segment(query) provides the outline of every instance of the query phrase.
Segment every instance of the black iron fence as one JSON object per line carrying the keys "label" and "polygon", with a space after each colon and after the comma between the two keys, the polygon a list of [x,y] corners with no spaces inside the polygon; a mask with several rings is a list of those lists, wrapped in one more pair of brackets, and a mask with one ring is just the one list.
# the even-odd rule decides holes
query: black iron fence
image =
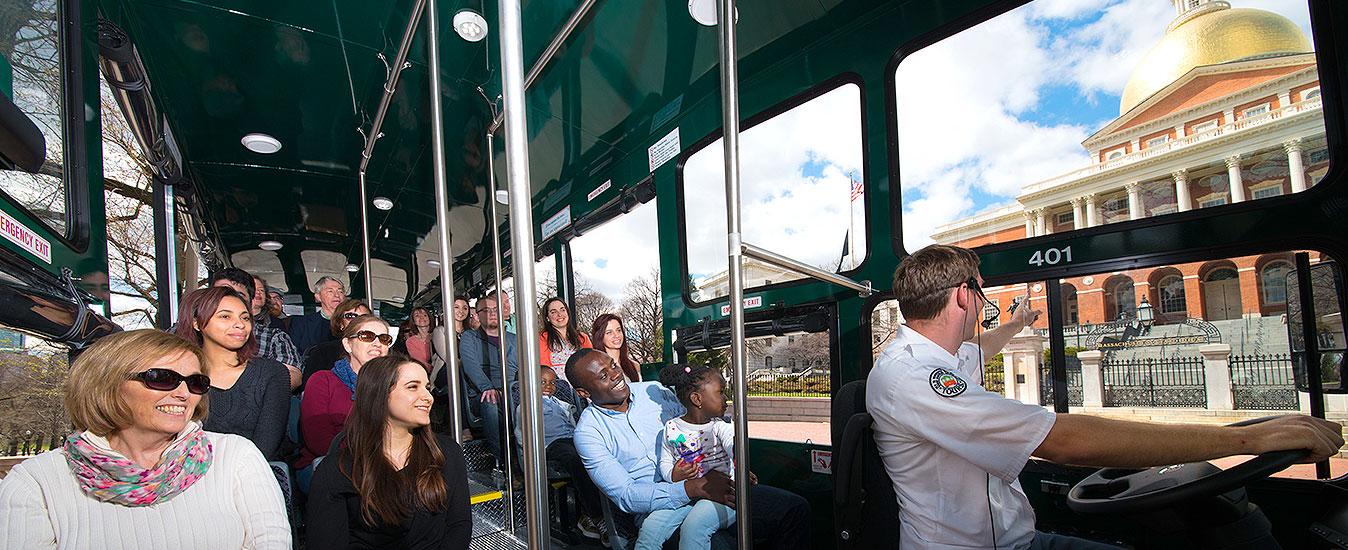
{"label": "black iron fence", "polygon": [[[1083,389],[1081,366],[1080,360],[1074,356],[1066,356],[1068,404],[1072,406],[1081,406],[1083,402]],[[1053,382],[1050,375],[1050,365],[1046,363],[1040,365],[1039,375],[1040,379],[1040,404],[1046,406],[1054,405]]]}
{"label": "black iron fence", "polygon": [[982,376],[982,386],[988,391],[994,393],[1003,394],[1005,389],[1005,372],[1003,364],[995,363],[991,363],[983,365]]}
{"label": "black iron fence", "polygon": [[748,394],[755,396],[822,397],[831,396],[831,385],[830,368],[808,368],[803,371],[791,373],[781,372],[777,369],[757,369],[748,374]]}
{"label": "black iron fence", "polygon": [[1186,358],[1151,358],[1102,362],[1103,406],[1176,407],[1193,407],[1206,408],[1207,402],[1203,361],[1200,357]]}
{"label": "black iron fence", "polygon": [[1293,364],[1289,354],[1272,354],[1266,355],[1256,354],[1245,356],[1231,356],[1230,361],[1231,388],[1235,410],[1298,410],[1299,401],[1294,382]]}

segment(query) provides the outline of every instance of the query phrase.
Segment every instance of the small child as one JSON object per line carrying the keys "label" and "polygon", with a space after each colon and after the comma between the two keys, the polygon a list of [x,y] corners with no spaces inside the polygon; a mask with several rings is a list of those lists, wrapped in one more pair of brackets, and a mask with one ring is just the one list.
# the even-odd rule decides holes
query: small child
{"label": "small child", "polygon": [[[725,381],[717,371],[705,366],[670,365],[661,370],[659,377],[660,383],[670,387],[686,409],[685,416],[667,421],[662,434],[660,469],[663,478],[672,482],[701,477],[714,469],[734,479],[733,451],[734,427],[723,419],[727,403],[725,395]],[[715,531],[734,525],[736,516],[733,508],[705,499],[677,509],[658,510],[649,514],[642,523],[636,544],[638,550],[658,550],[677,528],[680,534],[679,550],[708,549]]]}
{"label": "small child", "polygon": [[[541,414],[543,422],[544,447],[546,460],[558,464],[572,479],[577,488],[580,511],[577,526],[585,536],[599,540],[602,535],[602,508],[599,490],[588,474],[575,447],[573,436],[579,410],[578,404],[574,400],[575,393],[564,380],[559,380],[554,370],[549,366],[541,365]],[[523,438],[521,424],[518,420],[521,416],[519,407],[516,406],[515,440],[522,446]]]}

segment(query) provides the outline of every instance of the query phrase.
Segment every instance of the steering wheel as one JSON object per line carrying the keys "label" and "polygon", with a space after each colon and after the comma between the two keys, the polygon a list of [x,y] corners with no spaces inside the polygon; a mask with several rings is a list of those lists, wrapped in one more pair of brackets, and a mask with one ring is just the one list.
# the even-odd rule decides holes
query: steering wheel
{"label": "steering wheel", "polygon": [[[1264,453],[1231,468],[1223,470],[1207,462],[1198,462],[1157,467],[1143,470],[1106,468],[1098,471],[1075,485],[1067,495],[1067,506],[1077,513],[1092,514],[1126,513],[1144,509],[1164,508],[1186,501],[1225,493],[1276,473],[1302,460],[1311,452],[1307,449],[1294,449]],[[1238,422],[1227,425],[1233,427],[1252,425],[1287,415],[1277,415]]]}

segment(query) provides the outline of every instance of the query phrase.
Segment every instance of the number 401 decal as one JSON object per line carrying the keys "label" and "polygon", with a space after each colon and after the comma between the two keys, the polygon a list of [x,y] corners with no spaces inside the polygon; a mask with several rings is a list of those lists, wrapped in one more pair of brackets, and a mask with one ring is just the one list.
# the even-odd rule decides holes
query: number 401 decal
{"label": "number 401 decal", "polygon": [[1051,248],[1041,251],[1035,251],[1028,261],[1029,264],[1039,267],[1046,265],[1056,265],[1063,262],[1073,262],[1071,245],[1060,249],[1056,248]]}

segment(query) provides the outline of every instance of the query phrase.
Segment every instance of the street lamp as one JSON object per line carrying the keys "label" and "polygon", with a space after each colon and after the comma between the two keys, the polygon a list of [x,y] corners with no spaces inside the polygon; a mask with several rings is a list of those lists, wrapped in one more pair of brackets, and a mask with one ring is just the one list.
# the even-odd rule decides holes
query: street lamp
{"label": "street lamp", "polygon": [[1137,307],[1137,319],[1144,328],[1150,327],[1153,323],[1155,319],[1155,314],[1153,306],[1148,302],[1146,296],[1143,296],[1141,302]]}

